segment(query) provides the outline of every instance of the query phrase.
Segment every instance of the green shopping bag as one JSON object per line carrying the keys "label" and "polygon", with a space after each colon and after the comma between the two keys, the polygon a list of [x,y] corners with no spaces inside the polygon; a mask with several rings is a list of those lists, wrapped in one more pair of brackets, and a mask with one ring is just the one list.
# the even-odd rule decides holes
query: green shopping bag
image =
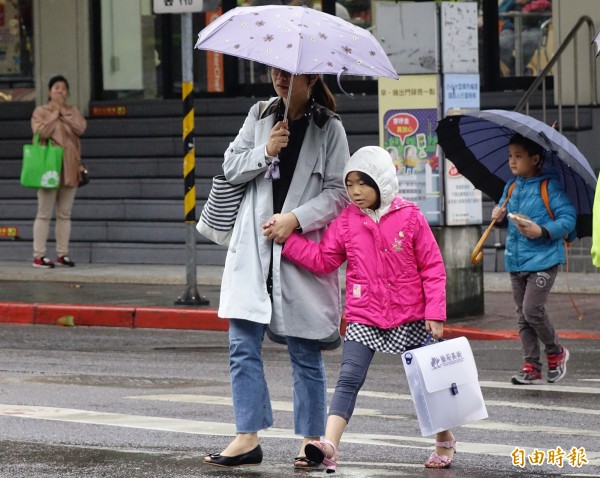
{"label": "green shopping bag", "polygon": [[63,147],[53,146],[49,138],[46,145],[39,144],[39,131],[34,136],[33,144],[24,145],[23,150],[23,161],[20,182],[24,187],[33,188],[57,189],[60,185],[60,180],[62,168],[63,151]]}

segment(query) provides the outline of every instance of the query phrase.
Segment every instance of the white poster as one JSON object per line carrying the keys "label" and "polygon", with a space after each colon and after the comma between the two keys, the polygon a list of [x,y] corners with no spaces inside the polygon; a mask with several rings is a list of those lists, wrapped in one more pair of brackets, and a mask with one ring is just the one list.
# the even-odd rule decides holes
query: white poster
{"label": "white poster", "polygon": [[[465,178],[459,173],[453,163],[447,159],[444,159],[446,216],[446,224],[450,226],[469,225],[477,225],[482,223],[482,193],[478,190]],[[460,114],[462,110],[479,109],[480,105],[480,91],[479,74],[446,74],[444,78],[444,114]]]}

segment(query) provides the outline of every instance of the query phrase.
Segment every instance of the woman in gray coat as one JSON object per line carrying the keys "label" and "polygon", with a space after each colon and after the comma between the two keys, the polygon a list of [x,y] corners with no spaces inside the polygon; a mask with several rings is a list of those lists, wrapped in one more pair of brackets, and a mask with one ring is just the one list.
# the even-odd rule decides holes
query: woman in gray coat
{"label": "woman in gray coat", "polygon": [[304,458],[304,445],[322,436],[326,417],[326,382],[321,350],[339,343],[341,307],[337,272],[327,276],[316,276],[281,259],[281,244],[296,228],[318,242],[326,227],[348,203],[341,175],[349,154],[346,134],[339,117],[334,113],[336,100],[318,75],[293,75],[272,67],[270,74],[277,96],[252,107],[240,131],[225,153],[223,167],[225,176],[231,184],[247,184],[227,253],[221,289],[219,317],[229,318],[230,364],[233,402],[237,437],[220,453],[205,456],[206,464],[225,466],[257,465],[263,460],[257,432],[273,425],[270,397],[264,373],[261,351],[265,331],[273,339],[287,345],[292,367],[295,433],[304,439],[294,466],[298,468],[318,466]]}

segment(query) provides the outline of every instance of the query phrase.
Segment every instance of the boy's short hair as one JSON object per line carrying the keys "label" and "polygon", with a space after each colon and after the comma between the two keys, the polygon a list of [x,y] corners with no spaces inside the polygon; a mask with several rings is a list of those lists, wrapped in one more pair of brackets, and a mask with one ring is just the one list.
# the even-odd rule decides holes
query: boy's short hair
{"label": "boy's short hair", "polygon": [[544,148],[540,145],[534,141],[518,133],[514,133],[509,142],[509,145],[521,145],[530,156],[539,155],[541,160],[544,158]]}

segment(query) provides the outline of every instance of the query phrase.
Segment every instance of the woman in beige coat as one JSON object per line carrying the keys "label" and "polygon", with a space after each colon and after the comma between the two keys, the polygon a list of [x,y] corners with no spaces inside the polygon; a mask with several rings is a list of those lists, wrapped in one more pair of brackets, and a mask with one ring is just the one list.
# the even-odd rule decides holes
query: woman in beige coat
{"label": "woman in beige coat", "polygon": [[56,264],[46,257],[46,245],[53,211],[56,206],[56,222],[55,231],[56,241],[57,265],[71,267],[75,265],[69,256],[69,245],[71,226],[71,212],[80,178],[81,169],[82,171],[80,137],[86,129],[86,120],[76,107],[65,104],[70,89],[67,80],[59,75],[51,78],[49,82],[49,101],[44,105],[39,106],[34,110],[31,120],[31,124],[34,134],[39,131],[42,140],[52,139],[53,144],[63,147],[63,163],[60,186],[58,189],[37,189],[38,205],[37,213],[33,227],[33,240],[34,256],[33,267],[44,268],[53,268]]}

